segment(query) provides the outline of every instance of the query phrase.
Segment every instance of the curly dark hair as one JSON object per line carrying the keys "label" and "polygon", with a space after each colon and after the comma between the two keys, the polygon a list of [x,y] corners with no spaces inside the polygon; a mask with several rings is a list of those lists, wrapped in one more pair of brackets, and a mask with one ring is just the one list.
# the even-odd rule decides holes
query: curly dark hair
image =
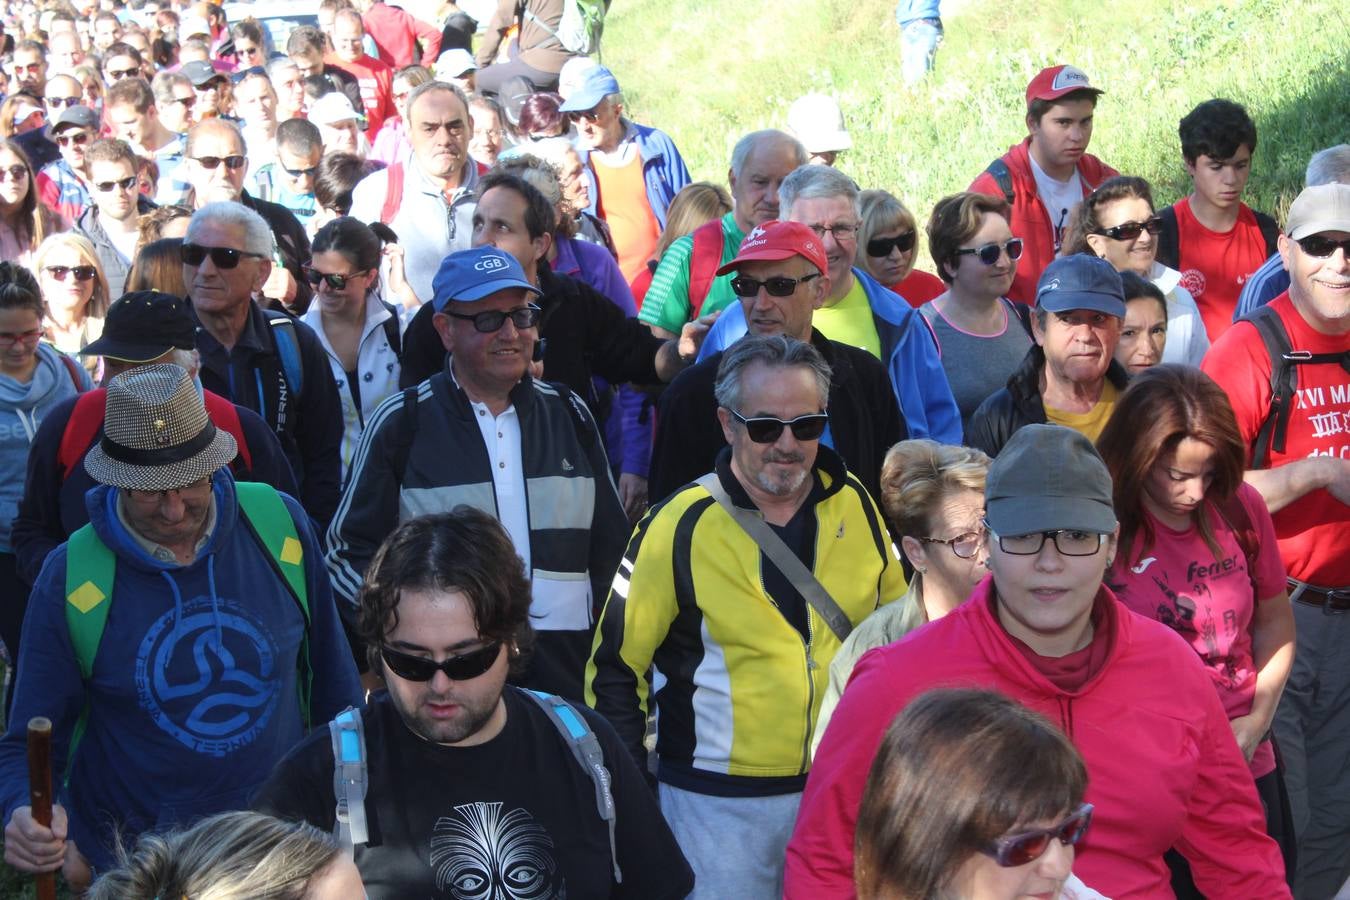
{"label": "curly dark hair", "polygon": [[1228,99],[1216,98],[1199,104],[1179,122],[1179,134],[1183,155],[1186,161],[1193,164],[1203,155],[1216,160],[1225,160],[1233,157],[1241,146],[1246,145],[1252,154],[1257,148],[1257,130],[1255,124],[1243,106]]}
{"label": "curly dark hair", "polygon": [[511,657],[512,672],[521,670],[533,646],[534,632],[529,620],[531,589],[522,561],[501,523],[486,512],[461,504],[448,513],[423,516],[404,523],[387,538],[374,555],[357,598],[356,632],[366,649],[371,670],[380,671],[380,646],[387,634],[397,627],[399,598],[404,590],[457,591],[471,604],[476,626],[483,640],[505,643],[516,651]]}

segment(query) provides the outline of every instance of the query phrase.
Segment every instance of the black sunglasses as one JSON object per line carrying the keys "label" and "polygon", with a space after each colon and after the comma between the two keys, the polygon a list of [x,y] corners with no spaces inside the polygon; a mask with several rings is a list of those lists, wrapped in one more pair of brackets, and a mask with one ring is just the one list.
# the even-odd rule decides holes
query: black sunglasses
{"label": "black sunglasses", "polygon": [[188,97],[174,97],[170,102],[181,104],[187,109],[191,108],[195,103],[196,99],[195,95]]}
{"label": "black sunglasses", "polygon": [[58,281],[64,281],[68,273],[73,275],[77,281],[88,281],[94,278],[97,273],[93,266],[76,266],[72,267],[55,265],[44,267],[51,277]]}
{"label": "black sunglasses", "polygon": [[317,165],[301,169],[293,169],[283,166],[283,170],[292,178],[298,178],[308,176],[312,177],[316,176],[319,167]]}
{"label": "black sunglasses", "polygon": [[226,157],[205,156],[193,158],[203,167],[208,170],[214,170],[223,162],[229,170],[237,170],[244,167],[247,161],[245,156],[241,155],[233,155]]}
{"label": "black sunglasses", "polygon": [[122,79],[139,75],[141,70],[135,68],[123,70],[108,70],[107,74],[111,81],[115,82]]}
{"label": "black sunglasses", "polygon": [[1046,829],[1040,829],[1002,837],[980,849],[985,855],[992,856],[999,867],[1018,867],[1033,862],[1045,853],[1053,839],[1058,839],[1063,845],[1076,845],[1085,835],[1090,824],[1093,807],[1090,803],[1084,803],[1068,817],[1059,823]]}
{"label": "black sunglasses", "polygon": [[898,235],[892,238],[873,238],[867,242],[866,251],[869,256],[879,258],[889,256],[893,249],[898,250],[903,253],[908,252],[914,248],[916,241],[916,235],[914,231],[910,231]]}
{"label": "black sunglasses", "polygon": [[342,290],[346,288],[349,279],[364,273],[360,272],[355,272],[343,274],[329,273],[322,273],[309,266],[303,266],[302,271],[307,282],[317,287],[322,282],[326,282],[332,290]]}
{"label": "black sunglasses", "polygon": [[266,258],[265,254],[256,253],[223,247],[210,247],[189,243],[183,243],[180,249],[182,262],[191,266],[199,266],[209,255],[214,265],[219,269],[233,269],[239,265],[241,258],[245,257],[261,259]]}
{"label": "black sunglasses", "polygon": [[732,416],[744,426],[751,441],[755,443],[770,444],[777,441],[785,428],[790,428],[795,439],[799,441],[811,441],[819,439],[822,435],[828,422],[828,415],[824,412],[799,416],[791,420],[784,420],[769,416],[751,417],[747,418],[734,410],[729,410]]}
{"label": "black sunglasses", "polygon": [[536,327],[540,319],[542,308],[532,304],[508,311],[484,311],[472,315],[452,312],[445,312],[449,317],[472,322],[476,330],[481,333],[492,333],[502,329],[508,316],[515,327],[520,330]]}
{"label": "black sunglasses", "polygon": [[58,136],[54,139],[58,145],[62,147],[70,146],[72,143],[77,146],[84,146],[90,139],[90,135],[86,132],[80,132],[73,135],[64,134]]}
{"label": "black sunglasses", "polygon": [[742,276],[738,276],[732,279],[730,283],[734,293],[738,296],[748,298],[757,296],[759,290],[762,286],[771,297],[788,297],[794,293],[798,284],[805,283],[819,276],[818,272],[798,278],[793,278],[785,276],[774,276],[762,281]]}
{"label": "black sunglasses", "polygon": [[73,107],[80,103],[82,98],[78,96],[72,97],[46,97],[45,101],[48,107],[55,109],[66,107]]}
{"label": "black sunglasses", "polygon": [[4,169],[0,169],[0,177],[7,173],[11,180],[16,182],[27,177],[28,171],[23,165],[15,165]]}
{"label": "black sunglasses", "polygon": [[596,122],[601,114],[599,107],[590,110],[580,111],[574,111],[567,113],[568,118],[573,122],[588,121],[593,123]]}
{"label": "black sunglasses", "polygon": [[464,681],[479,677],[490,669],[497,659],[502,646],[501,642],[493,642],[477,650],[448,658],[438,663],[430,659],[397,651],[386,645],[381,645],[381,656],[391,671],[400,678],[416,682],[428,682],[440,671],[453,681]]}
{"label": "black sunglasses", "polygon": [[1340,241],[1336,241],[1319,234],[1313,234],[1295,241],[1304,253],[1312,257],[1322,259],[1328,258],[1334,254],[1335,250],[1339,247],[1347,258],[1350,258],[1350,239]]}
{"label": "black sunglasses", "polygon": [[1138,238],[1143,231],[1147,231],[1150,235],[1160,235],[1163,225],[1160,216],[1153,216],[1143,222],[1136,222],[1132,221],[1108,228],[1097,230],[1096,234],[1107,237],[1113,240],[1129,241]]}
{"label": "black sunglasses", "polygon": [[108,193],[117,188],[124,190],[129,190],[136,184],[137,180],[136,176],[132,176],[127,178],[115,181],[101,182],[95,182],[94,186],[100,193]]}
{"label": "black sunglasses", "polygon": [[1021,257],[1023,250],[1023,240],[1018,238],[1012,238],[1001,245],[997,243],[988,243],[976,248],[965,248],[954,251],[954,256],[973,255],[977,257],[981,263],[987,266],[995,265],[998,261],[1002,252],[1006,252],[1010,260],[1015,262]]}

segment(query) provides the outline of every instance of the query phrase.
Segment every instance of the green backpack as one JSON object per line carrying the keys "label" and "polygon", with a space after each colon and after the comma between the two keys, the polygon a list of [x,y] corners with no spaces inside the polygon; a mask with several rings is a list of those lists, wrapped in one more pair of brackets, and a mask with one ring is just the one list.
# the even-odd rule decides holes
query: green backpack
{"label": "green backpack", "polygon": [[[303,557],[303,548],[294,521],[279,494],[270,485],[248,482],[235,482],[235,489],[243,523],[266,552],[266,556],[298,605],[305,622],[305,630],[297,663],[299,699],[305,730],[310,730],[313,674],[310,662],[309,641],[310,614]],[[82,678],[89,681],[108,617],[115,575],[116,557],[98,536],[91,523],[71,534],[68,542],[66,580],[66,620]],[[86,702],[72,736],[67,762],[73,761],[76,749],[86,729],[89,707]]]}

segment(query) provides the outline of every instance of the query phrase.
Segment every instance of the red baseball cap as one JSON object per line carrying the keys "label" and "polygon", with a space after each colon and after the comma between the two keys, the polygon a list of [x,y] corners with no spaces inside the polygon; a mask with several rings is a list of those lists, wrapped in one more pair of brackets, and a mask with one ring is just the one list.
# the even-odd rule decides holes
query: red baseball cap
{"label": "red baseball cap", "polygon": [[1042,69],[1030,82],[1026,91],[1026,101],[1028,106],[1035,100],[1053,101],[1071,92],[1086,90],[1099,95],[1106,92],[1091,85],[1087,76],[1082,70],[1070,65],[1059,65]]}
{"label": "red baseball cap", "polygon": [[754,228],[746,235],[735,258],[717,269],[716,275],[721,276],[737,269],[743,263],[753,261],[774,261],[788,259],[798,254],[811,263],[823,274],[828,270],[827,257],[821,241],[812,229],[802,223],[774,220],[770,220]]}

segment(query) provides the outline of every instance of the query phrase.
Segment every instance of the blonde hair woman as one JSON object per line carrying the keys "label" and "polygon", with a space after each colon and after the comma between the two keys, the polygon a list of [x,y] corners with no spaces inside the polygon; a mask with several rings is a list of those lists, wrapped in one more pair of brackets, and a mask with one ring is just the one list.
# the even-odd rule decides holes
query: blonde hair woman
{"label": "blonde hair woman", "polygon": [[[34,256],[34,266],[46,307],[44,322],[44,340],[63,353],[76,353],[101,335],[104,317],[111,302],[108,283],[94,246],[87,238],[72,232],[61,232],[45,239]],[[98,358],[89,358],[83,363],[92,376],[96,376]]]}

